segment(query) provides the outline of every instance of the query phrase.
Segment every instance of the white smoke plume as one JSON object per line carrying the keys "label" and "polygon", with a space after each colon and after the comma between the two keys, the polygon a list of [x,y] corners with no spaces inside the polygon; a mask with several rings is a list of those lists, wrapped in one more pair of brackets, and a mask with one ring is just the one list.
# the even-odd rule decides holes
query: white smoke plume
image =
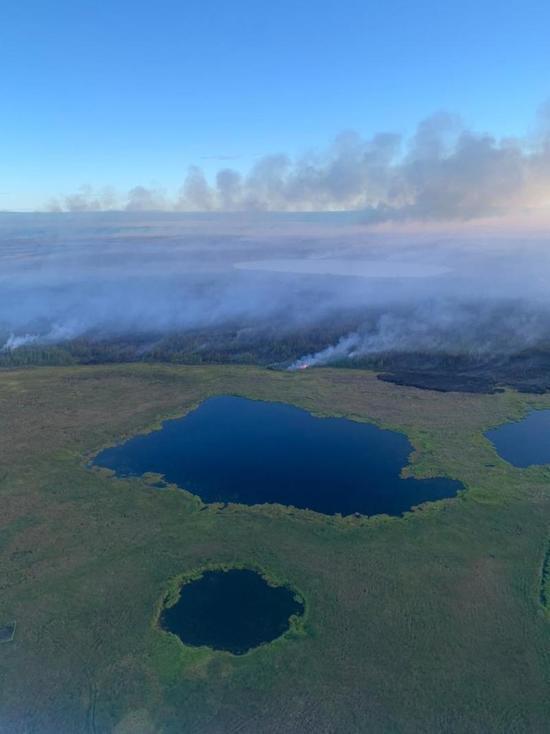
{"label": "white smoke plume", "polygon": [[77,336],[81,333],[81,329],[76,322],[63,324],[55,323],[44,333],[26,333],[17,335],[13,333],[9,335],[5,342],[0,348],[0,352],[9,352],[24,346],[28,346],[34,344],[54,344],[61,343]]}
{"label": "white smoke plume", "polygon": [[421,352],[427,354],[448,354],[477,356],[490,355],[495,356],[507,354],[543,344],[550,344],[550,309],[548,304],[534,304],[524,301],[471,301],[467,303],[454,300],[441,300],[413,304],[405,311],[399,307],[381,313],[367,323],[359,330],[342,337],[337,343],[314,354],[305,355],[290,366],[290,370],[326,365],[344,360],[395,353]]}
{"label": "white smoke plume", "polygon": [[455,116],[441,113],[421,122],[411,138],[384,132],[367,139],[354,132],[340,134],[326,150],[310,152],[296,159],[280,154],[263,157],[246,173],[224,167],[218,172],[213,183],[209,182],[200,168],[191,166],[179,192],[171,197],[164,189],[136,186],[124,195],[118,195],[108,188],[97,191],[85,186],[75,194],[50,202],[49,210],[74,212],[119,209],[146,211],[292,211],[301,212],[359,210],[368,221],[417,220],[467,220],[529,209],[550,207],[550,130],[548,110],[539,114],[536,133],[524,138],[499,139],[488,133],[479,133],[465,128]]}
{"label": "white smoke plume", "polygon": [[194,330],[230,330],[238,340],[256,332],[267,333],[272,344],[293,334],[316,334],[315,339],[300,342],[299,350],[308,355],[296,365],[329,363],[341,359],[392,351],[502,352],[550,342],[550,239],[547,228],[498,229],[449,226],[443,229],[366,226],[356,214],[231,214],[145,213],[122,212],[16,215],[0,214],[0,348],[9,351],[25,345],[54,344],[83,337],[94,340],[140,337],[146,344],[164,336]]}

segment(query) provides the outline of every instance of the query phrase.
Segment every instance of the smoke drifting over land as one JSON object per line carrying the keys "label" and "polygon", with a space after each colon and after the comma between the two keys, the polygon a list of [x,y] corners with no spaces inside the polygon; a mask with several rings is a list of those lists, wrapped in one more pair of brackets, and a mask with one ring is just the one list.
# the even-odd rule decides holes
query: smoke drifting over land
{"label": "smoke drifting over land", "polygon": [[391,353],[417,353],[447,355],[467,355],[473,358],[486,358],[510,354],[545,344],[550,342],[550,307],[546,304],[533,304],[526,300],[485,302],[479,299],[472,299],[465,303],[454,300],[441,299],[412,305],[409,310],[399,306],[384,312],[378,312],[357,330],[345,335],[336,343],[314,354],[306,355],[297,360],[291,367],[296,369]]}
{"label": "smoke drifting over land", "polygon": [[550,238],[534,230],[519,234],[464,228],[458,233],[366,227],[359,215],[217,215],[106,213],[86,214],[0,215],[0,350],[9,355],[23,348],[68,344],[82,338],[93,344],[111,340],[132,342],[131,355],[156,354],[163,340],[186,336],[184,347],[177,341],[177,352],[201,360],[280,361],[297,367],[395,353],[415,353],[482,356],[509,354],[550,344]]}
{"label": "smoke drifting over land", "polygon": [[340,134],[326,150],[306,153],[295,159],[283,153],[262,157],[247,173],[224,167],[218,171],[213,182],[208,181],[200,168],[191,167],[178,193],[171,196],[161,189],[137,185],[125,194],[116,194],[110,187],[97,191],[85,185],[75,194],[50,201],[51,211],[90,211],[120,209],[131,211],[328,211],[361,210],[366,221],[462,220],[550,206],[550,115],[547,108],[540,113],[535,132],[528,138],[498,139],[490,134],[469,130],[454,116],[442,112],[420,123],[414,135],[408,138],[391,133],[381,133],[367,139],[354,132]]}

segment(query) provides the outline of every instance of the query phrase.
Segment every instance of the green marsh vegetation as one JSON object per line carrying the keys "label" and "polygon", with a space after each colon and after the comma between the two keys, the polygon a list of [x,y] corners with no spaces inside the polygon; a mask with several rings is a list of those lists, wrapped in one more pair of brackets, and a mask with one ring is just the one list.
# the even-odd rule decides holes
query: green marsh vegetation
{"label": "green marsh vegetation", "polygon": [[[544,732],[550,718],[550,611],[547,607],[550,510],[550,467],[515,468],[500,459],[483,433],[488,428],[550,404],[550,397],[505,392],[497,395],[437,393],[381,382],[370,372],[330,369],[291,373],[227,366],[193,367],[139,364],[85,367],[45,367],[1,372],[0,490],[2,494],[0,626],[17,621],[17,635],[0,647],[0,730],[12,732],[251,732]],[[328,516],[281,506],[205,505],[196,497],[173,487],[153,488],[154,477],[121,479],[86,466],[89,459],[98,450],[183,413],[210,395],[227,394],[292,403],[319,415],[343,416],[406,432],[415,449],[406,471],[418,477],[449,476],[468,487],[456,498],[424,506],[402,518]],[[273,580],[299,590],[308,611],[300,627],[244,656],[184,645],[157,627],[158,608],[177,580],[208,567],[254,567]]]}

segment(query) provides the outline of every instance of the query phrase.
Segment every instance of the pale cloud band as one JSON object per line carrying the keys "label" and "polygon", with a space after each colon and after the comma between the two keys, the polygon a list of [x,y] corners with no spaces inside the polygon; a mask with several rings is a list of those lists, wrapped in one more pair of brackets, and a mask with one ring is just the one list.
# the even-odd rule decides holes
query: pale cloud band
{"label": "pale cloud band", "polygon": [[263,157],[246,173],[230,168],[221,168],[210,183],[200,168],[191,166],[179,191],[173,197],[161,189],[138,185],[122,196],[107,188],[97,191],[86,185],[75,194],[50,202],[48,209],[60,211],[88,211],[118,209],[133,211],[332,211],[353,210],[362,211],[368,221],[396,221],[465,220],[550,207],[550,129],[548,107],[539,113],[535,132],[529,138],[499,139],[485,133],[477,133],[465,128],[457,117],[441,113],[421,122],[413,136],[407,139],[395,134],[385,133],[366,139],[353,132],[340,134],[326,150],[308,153],[294,160],[283,154]]}

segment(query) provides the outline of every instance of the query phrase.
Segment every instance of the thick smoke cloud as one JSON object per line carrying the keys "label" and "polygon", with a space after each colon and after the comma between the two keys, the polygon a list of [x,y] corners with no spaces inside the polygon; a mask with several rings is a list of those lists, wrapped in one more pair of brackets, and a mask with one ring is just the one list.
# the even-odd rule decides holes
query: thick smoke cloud
{"label": "thick smoke cloud", "polygon": [[548,344],[550,337],[550,304],[534,304],[525,299],[511,300],[507,299],[491,300],[472,299],[466,302],[443,298],[435,301],[412,303],[410,308],[397,307],[386,311],[379,311],[365,322],[360,329],[344,335],[337,343],[315,353],[303,356],[292,365],[291,369],[325,365],[346,360],[395,353],[405,354],[414,353],[462,356],[467,355],[474,358],[495,357],[512,354],[527,349]]}
{"label": "thick smoke cloud", "polygon": [[[104,211],[118,208],[119,202],[118,197],[113,187],[105,187],[98,191],[94,190],[90,185],[83,185],[77,192],[71,195],[64,197],[61,202],[55,199],[49,202],[48,207],[50,211],[59,213],[63,211],[74,212],[85,212]],[[131,192],[128,193],[128,204],[130,200]]]}
{"label": "thick smoke cloud", "polygon": [[[431,231],[366,226],[361,215],[337,214],[147,214],[130,212],[18,215],[0,215],[0,349],[9,352],[22,346],[59,344],[82,336],[92,341],[138,337],[145,350],[164,336],[194,330],[231,332],[236,340],[250,341],[256,333],[267,334],[273,343],[296,332],[329,335],[324,347],[295,364],[325,364],[341,359],[382,353],[415,351],[460,354],[501,354],[550,343],[550,238],[545,229],[517,232],[455,227]],[[431,145],[428,134],[421,144]]]}
{"label": "thick smoke cloud", "polygon": [[211,184],[200,168],[193,166],[189,171],[178,194],[170,197],[164,190],[136,186],[125,195],[115,195],[110,188],[97,192],[85,186],[76,194],[51,203],[49,209],[75,212],[114,209],[204,212],[261,211],[301,212],[361,210],[366,221],[436,220],[466,220],[550,206],[550,114],[544,110],[539,117],[537,132],[529,138],[499,139],[491,135],[466,129],[456,117],[441,113],[421,122],[413,136],[407,139],[395,134],[385,133],[366,139],[353,132],[340,134],[326,150],[308,153],[294,160],[283,154],[263,157],[245,174],[230,168],[220,169]]}

